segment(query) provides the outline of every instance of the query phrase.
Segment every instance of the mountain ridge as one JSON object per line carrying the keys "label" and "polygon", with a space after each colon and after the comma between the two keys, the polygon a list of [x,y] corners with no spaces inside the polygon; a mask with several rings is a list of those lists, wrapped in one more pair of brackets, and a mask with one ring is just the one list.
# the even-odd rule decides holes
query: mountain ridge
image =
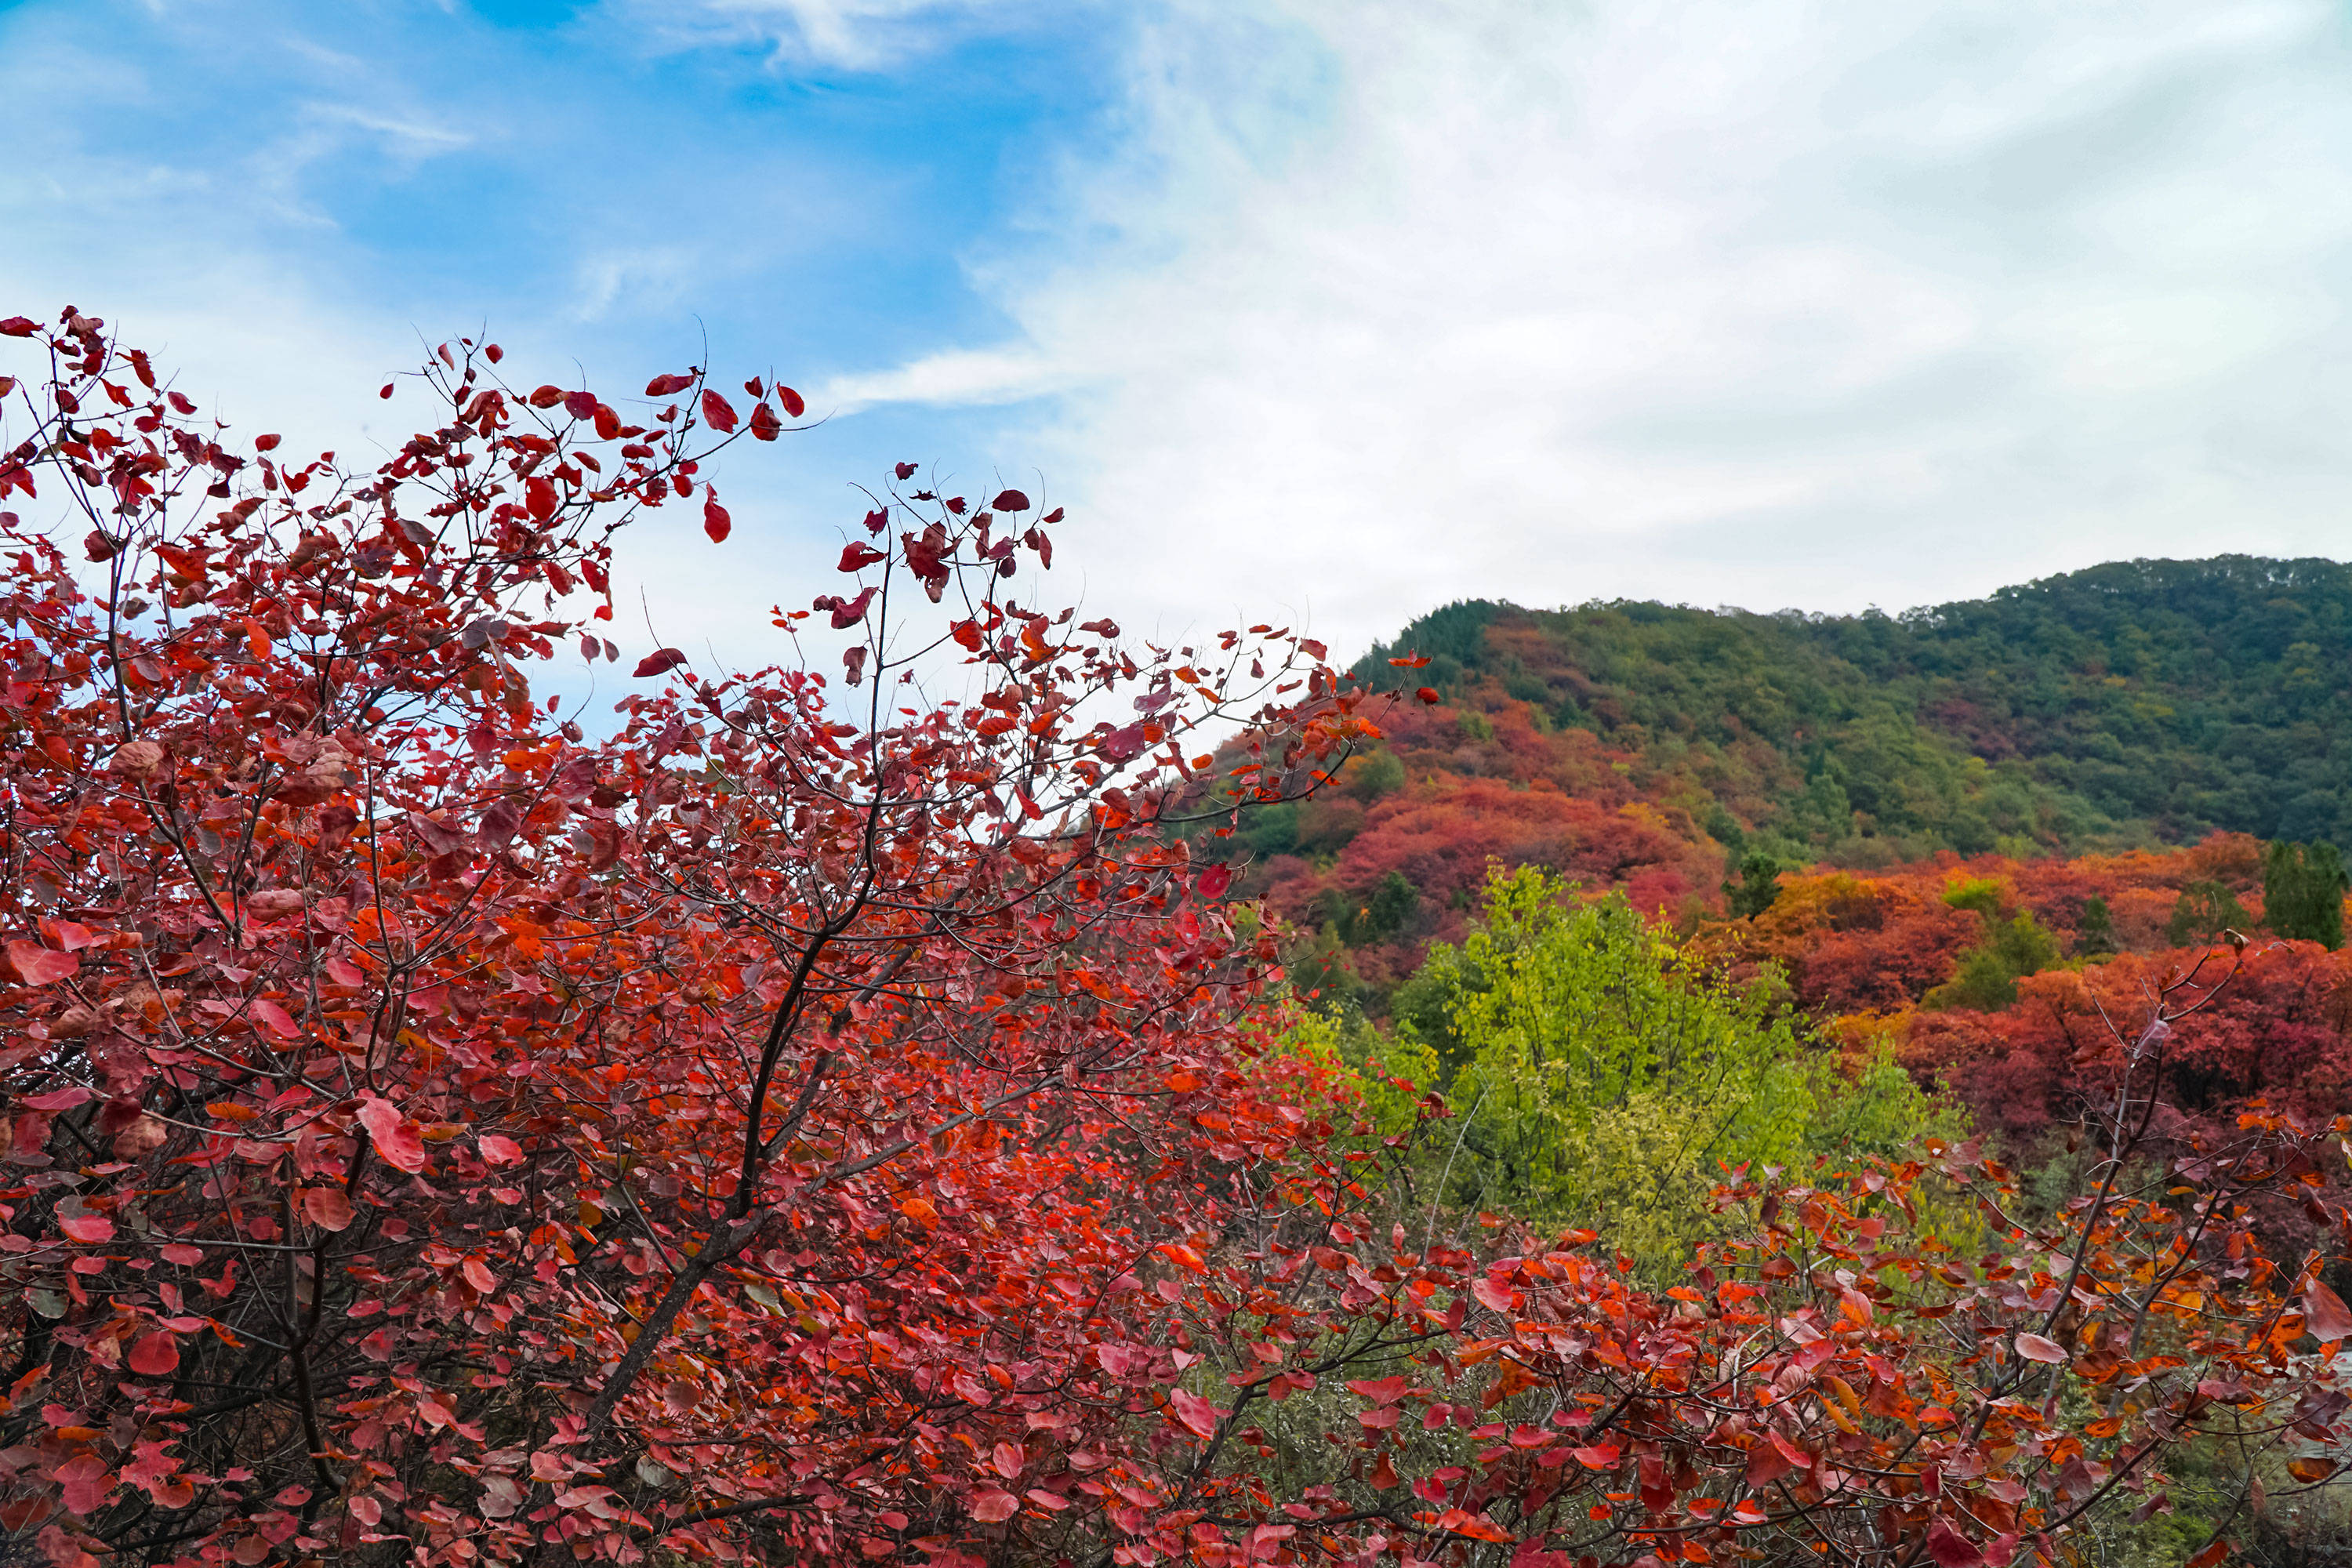
{"label": "mountain ridge", "polygon": [[[2214,829],[2293,838],[2352,837],[2352,751],[2344,735],[2352,720],[2352,566],[2322,558],[2221,557],[2116,562],[1894,615],[1763,613],[1620,599],[1543,611],[1496,601],[1461,601],[1418,618],[1357,664],[1359,675],[1383,685],[1387,658],[1407,649],[1433,656],[1423,679],[1444,697],[1489,708],[1500,697],[1549,706],[1548,718],[1639,747],[1659,730],[1717,742],[1751,737],[1805,746],[1807,764],[1867,736],[1835,736],[1828,727],[1893,714],[1990,765],[2024,758],[2058,820],[2000,825],[2041,838],[2051,851],[2106,847],[2118,837],[2187,843]],[[2153,749],[2217,759],[2182,777],[2151,778],[2134,758]],[[1693,680],[1676,671],[1697,658],[1734,667],[1715,681]],[[1753,679],[1758,654],[1771,655],[1781,681],[1760,691]],[[1787,846],[1834,849],[1817,829]],[[1929,847],[1980,850],[1990,842],[1943,842]]]}

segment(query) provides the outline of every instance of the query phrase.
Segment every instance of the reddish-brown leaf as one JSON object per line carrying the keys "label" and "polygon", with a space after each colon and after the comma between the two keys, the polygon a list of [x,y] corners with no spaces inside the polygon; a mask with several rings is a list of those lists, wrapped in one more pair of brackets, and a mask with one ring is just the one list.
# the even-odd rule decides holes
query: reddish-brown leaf
{"label": "reddish-brown leaf", "polygon": [[305,1189],[303,1195],[303,1208],[306,1215],[312,1224],[331,1232],[341,1232],[352,1223],[355,1212],[343,1189],[333,1185],[315,1185]]}
{"label": "reddish-brown leaf", "polygon": [[2315,1275],[2305,1285],[2302,1297],[2306,1331],[2324,1343],[2331,1343],[2352,1335],[2352,1315],[2343,1300]]}

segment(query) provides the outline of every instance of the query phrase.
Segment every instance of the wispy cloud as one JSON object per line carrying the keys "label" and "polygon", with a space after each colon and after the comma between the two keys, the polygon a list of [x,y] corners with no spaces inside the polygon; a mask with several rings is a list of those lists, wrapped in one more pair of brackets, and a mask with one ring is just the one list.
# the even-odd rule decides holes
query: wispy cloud
{"label": "wispy cloud", "polygon": [[2352,224],[2352,71],[2325,5],[2162,4],[2123,10],[1801,3],[1544,7],[1357,1],[1254,11],[1177,5],[1142,33],[1129,77],[1132,133],[1112,159],[1076,170],[1044,225],[1054,237],[983,272],[1019,330],[1009,342],[928,357],[864,386],[936,398],[975,363],[1087,389],[1013,435],[1103,518],[1095,571],[1180,619],[1253,588],[1312,594],[1324,627],[1352,644],[1453,595],[1558,602],[1613,594],[1827,607],[1932,601],[2118,554],[2339,550],[2352,356],[2342,305]]}
{"label": "wispy cloud", "polygon": [[315,101],[305,106],[305,113],[316,121],[364,132],[389,148],[408,156],[430,156],[456,152],[473,144],[474,136],[464,131],[436,123],[425,118],[404,116],[351,104]]}
{"label": "wispy cloud", "polygon": [[1019,0],[610,0],[610,8],[674,47],[752,45],[771,49],[782,59],[866,71],[882,70],[938,51],[971,36],[1035,19],[1046,7]]}
{"label": "wispy cloud", "polygon": [[988,405],[1018,402],[1067,391],[1076,367],[1025,351],[950,351],[930,354],[894,371],[836,376],[816,387],[814,400],[817,407],[840,413],[854,413],[887,404]]}

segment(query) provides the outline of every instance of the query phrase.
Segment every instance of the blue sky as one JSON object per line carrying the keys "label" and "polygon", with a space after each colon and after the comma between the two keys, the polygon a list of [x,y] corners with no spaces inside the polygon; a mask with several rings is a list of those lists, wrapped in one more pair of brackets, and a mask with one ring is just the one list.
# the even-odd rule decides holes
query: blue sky
{"label": "blue sky", "polygon": [[530,375],[623,384],[709,354],[730,379],[773,369],[832,418],[721,476],[739,531],[720,552],[679,522],[639,542],[635,581],[660,637],[761,658],[766,605],[818,592],[856,484],[900,457],[1045,490],[1074,510],[1058,557],[1066,593],[1162,633],[1299,617],[1349,651],[1447,598],[1486,595],[1545,605],[1617,595],[1828,609],[1927,604],[2124,554],[2345,553],[2352,451],[2352,56],[2338,10],[2303,3],[2023,6],[2011,3],[1448,4],[1446,0],[938,4],[911,0],[17,0],[0,25],[0,309],[44,315],[70,301],[159,346],[234,421],[353,451],[385,434],[372,389],[426,342],[487,324]]}

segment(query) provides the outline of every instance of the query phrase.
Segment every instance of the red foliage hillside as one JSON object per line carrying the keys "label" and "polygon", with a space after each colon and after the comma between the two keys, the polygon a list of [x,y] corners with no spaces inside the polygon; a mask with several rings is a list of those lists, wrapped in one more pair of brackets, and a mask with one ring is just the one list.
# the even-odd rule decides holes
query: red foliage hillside
{"label": "red foliage hillside", "polygon": [[[1696,911],[1714,898],[1725,851],[1697,824],[1684,799],[1636,782],[1636,755],[1612,748],[1587,730],[1554,730],[1526,702],[1503,702],[1488,711],[1402,701],[1372,710],[1387,739],[1383,749],[1352,759],[1329,789],[1285,816],[1267,815],[1237,843],[1245,856],[1242,890],[1266,896],[1277,912],[1310,931],[1332,924],[1353,949],[1352,965],[1365,982],[1386,987],[1412,972],[1428,941],[1459,939],[1490,863],[1542,865],[1599,888],[1623,889],[1645,911]],[[1410,889],[1409,906],[1378,917],[1372,901],[1392,876]]]}

